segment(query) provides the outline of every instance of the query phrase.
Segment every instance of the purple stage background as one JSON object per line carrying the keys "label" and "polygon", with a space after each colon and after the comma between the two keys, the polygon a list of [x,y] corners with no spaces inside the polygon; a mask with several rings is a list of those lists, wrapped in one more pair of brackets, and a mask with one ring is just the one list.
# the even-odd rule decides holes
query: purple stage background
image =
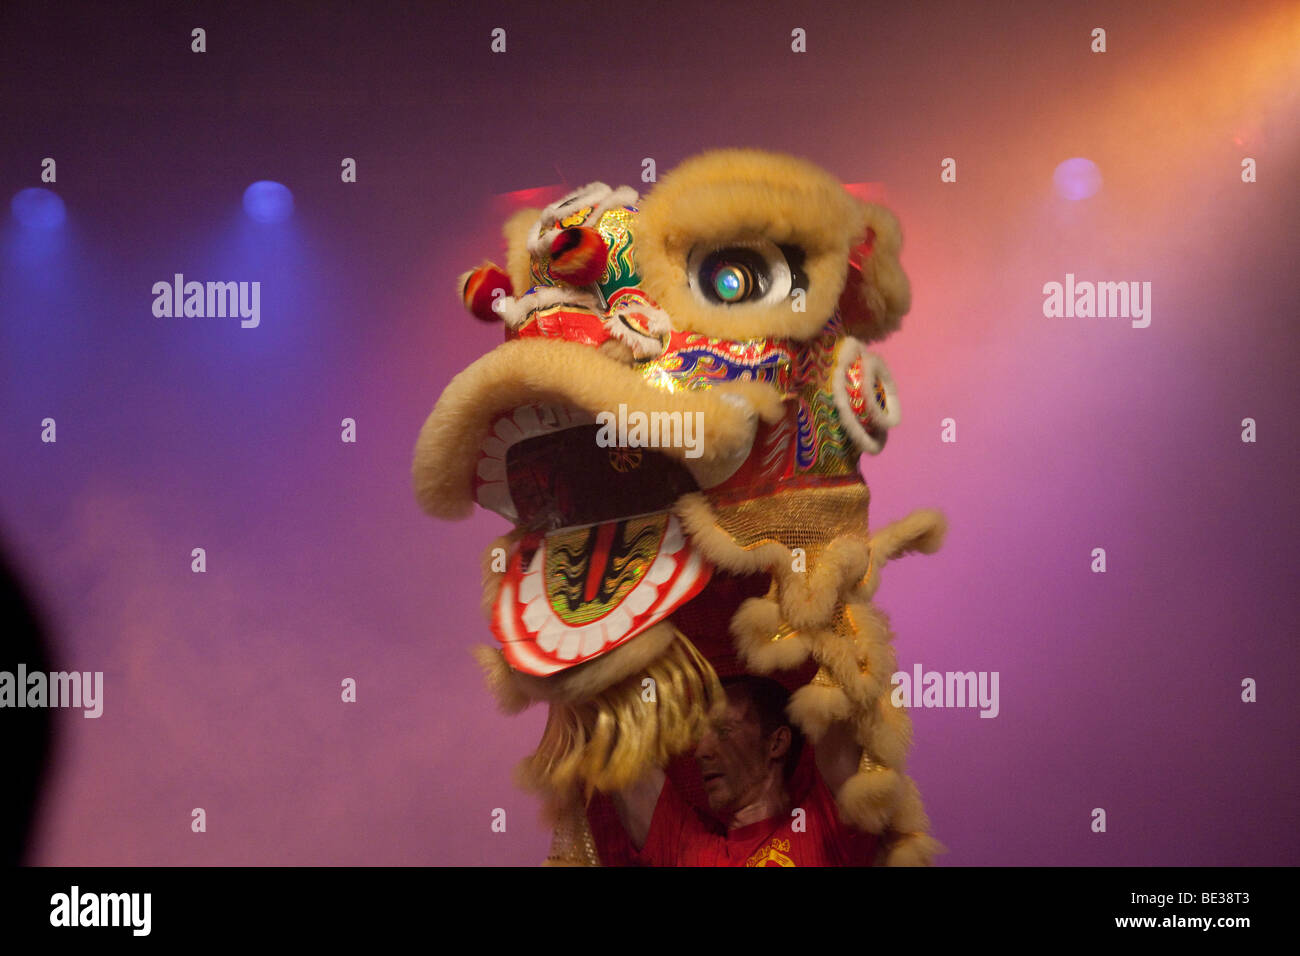
{"label": "purple stage background", "polygon": [[[890,565],[876,599],[894,622],[900,667],[1000,673],[1000,715],[917,708],[910,768],[946,853],[939,864],[1294,864],[1300,861],[1296,616],[1297,520],[1297,202],[1300,154],[1300,9],[1293,3],[1105,3],[987,8],[984,4],[656,4],[615,15],[613,5],[256,5],[243,12],[225,4],[0,8],[3,197],[44,184],[67,202],[67,225],[38,235],[8,217],[0,232],[0,531],[53,631],[59,668],[105,672],[104,716],[57,711],[58,748],[31,860],[39,864],[538,864],[549,845],[534,799],[513,787],[510,771],[539,738],[545,714],[499,715],[468,650],[491,637],[478,611],[478,555],[505,523],[483,512],[460,524],[437,523],[417,510],[408,478],[415,434],[448,379],[501,339],[457,305],[456,275],[500,251],[506,193],[599,181],[638,187],[645,156],[661,173],[707,147],[756,146],[811,158],[847,183],[869,183],[900,217],[914,304],[899,333],[876,347],[897,378],[903,417],[883,455],[863,460],[877,526],[923,506],[942,509],[952,528],[942,551]],[[173,277],[262,282],[261,326],[243,330],[236,319],[154,318],[151,286]],[[1043,317],[1043,285],[1078,279],[1151,282],[1152,321]],[[256,225],[239,208],[243,188],[259,178],[286,183],[297,201],[289,223]],[[1070,203],[1052,188],[1056,164],[1076,155],[1096,162],[1104,183],[1095,197]],[[507,53],[489,52],[491,28],[507,29]],[[192,28],[207,29],[207,53],[189,52]],[[42,158],[57,159],[57,183],[39,182]],[[342,418],[357,420],[357,444],[340,442]],[[357,679],[357,703],[340,702],[342,678]],[[1258,161],[1258,183],[1241,182],[1242,158]],[[207,573],[190,572],[192,548],[206,548]],[[357,159],[358,182],[339,181],[344,157]],[[807,30],[807,54],[790,52],[793,28]],[[190,832],[193,807],[207,810],[207,833]],[[957,160],[957,183],[939,181],[944,157]],[[1107,29],[1107,53],[1089,51],[1096,26]],[[44,418],[57,420],[57,444],[39,440]],[[1241,701],[1242,679],[1258,681],[1258,703]],[[1095,547],[1106,548],[1107,573],[1089,570]],[[1107,810],[1107,833],[1089,829],[1095,807]],[[490,831],[493,809],[507,810],[507,832]],[[1243,418],[1257,421],[1258,442],[1241,441]],[[957,442],[939,440],[943,419],[957,421]]]}

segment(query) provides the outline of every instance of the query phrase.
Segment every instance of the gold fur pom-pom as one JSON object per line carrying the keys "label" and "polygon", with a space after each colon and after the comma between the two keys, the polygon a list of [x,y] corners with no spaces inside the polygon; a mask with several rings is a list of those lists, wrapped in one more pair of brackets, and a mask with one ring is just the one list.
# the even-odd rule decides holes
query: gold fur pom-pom
{"label": "gold fur pom-pom", "polygon": [[902,778],[896,771],[878,765],[875,769],[857,772],[843,784],[838,795],[838,803],[845,820],[871,833],[881,833],[889,823],[898,797]]}
{"label": "gold fur pom-pom", "polygon": [[[852,711],[851,703],[841,688],[818,682],[816,676],[812,683],[798,689],[792,694],[787,709],[788,714],[798,725],[804,734],[815,744],[822,738],[833,723],[848,719]],[[823,676],[824,672],[819,670],[817,677]]]}

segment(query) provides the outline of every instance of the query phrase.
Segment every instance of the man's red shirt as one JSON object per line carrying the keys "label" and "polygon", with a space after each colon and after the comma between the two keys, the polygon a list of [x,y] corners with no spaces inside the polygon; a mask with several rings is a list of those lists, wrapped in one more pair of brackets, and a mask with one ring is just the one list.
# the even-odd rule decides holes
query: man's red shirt
{"label": "man's red shirt", "polygon": [[[680,795],[671,777],[666,779],[657,803],[645,844],[638,853],[628,842],[620,853],[607,853],[605,847],[600,847],[602,859],[650,866],[871,866],[878,838],[842,823],[833,797],[805,748],[804,758],[789,782],[790,812],[729,831],[708,813],[691,805]],[[598,846],[606,841],[597,833]]]}

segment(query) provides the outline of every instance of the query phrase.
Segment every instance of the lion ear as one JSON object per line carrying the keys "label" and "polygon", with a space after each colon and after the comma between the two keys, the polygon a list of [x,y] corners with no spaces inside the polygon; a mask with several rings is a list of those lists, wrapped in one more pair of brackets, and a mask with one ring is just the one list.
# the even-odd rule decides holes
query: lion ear
{"label": "lion ear", "polygon": [[899,260],[902,238],[898,220],[891,211],[875,203],[858,201],[861,214],[860,242],[850,249],[846,283],[839,302],[839,309],[848,333],[866,342],[882,339],[900,327],[902,317],[910,308],[910,285]]}
{"label": "lion ear", "polygon": [[523,295],[535,284],[531,277],[531,257],[527,247],[543,211],[535,208],[524,208],[511,215],[506,221],[503,228],[507,251],[505,271],[510,280],[514,290],[514,295]]}

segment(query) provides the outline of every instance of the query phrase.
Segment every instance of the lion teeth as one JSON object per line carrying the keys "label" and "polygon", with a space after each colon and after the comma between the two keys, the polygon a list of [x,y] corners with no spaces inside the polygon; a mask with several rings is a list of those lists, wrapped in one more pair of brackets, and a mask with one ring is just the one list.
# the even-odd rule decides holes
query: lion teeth
{"label": "lion teeth", "polygon": [[522,405],[496,419],[489,433],[481,442],[476,470],[479,481],[475,493],[476,501],[486,509],[502,515],[513,522],[518,522],[518,513],[509,491],[506,462],[510,447],[530,438],[583,425],[595,423],[595,417],[565,406],[539,402]]}

